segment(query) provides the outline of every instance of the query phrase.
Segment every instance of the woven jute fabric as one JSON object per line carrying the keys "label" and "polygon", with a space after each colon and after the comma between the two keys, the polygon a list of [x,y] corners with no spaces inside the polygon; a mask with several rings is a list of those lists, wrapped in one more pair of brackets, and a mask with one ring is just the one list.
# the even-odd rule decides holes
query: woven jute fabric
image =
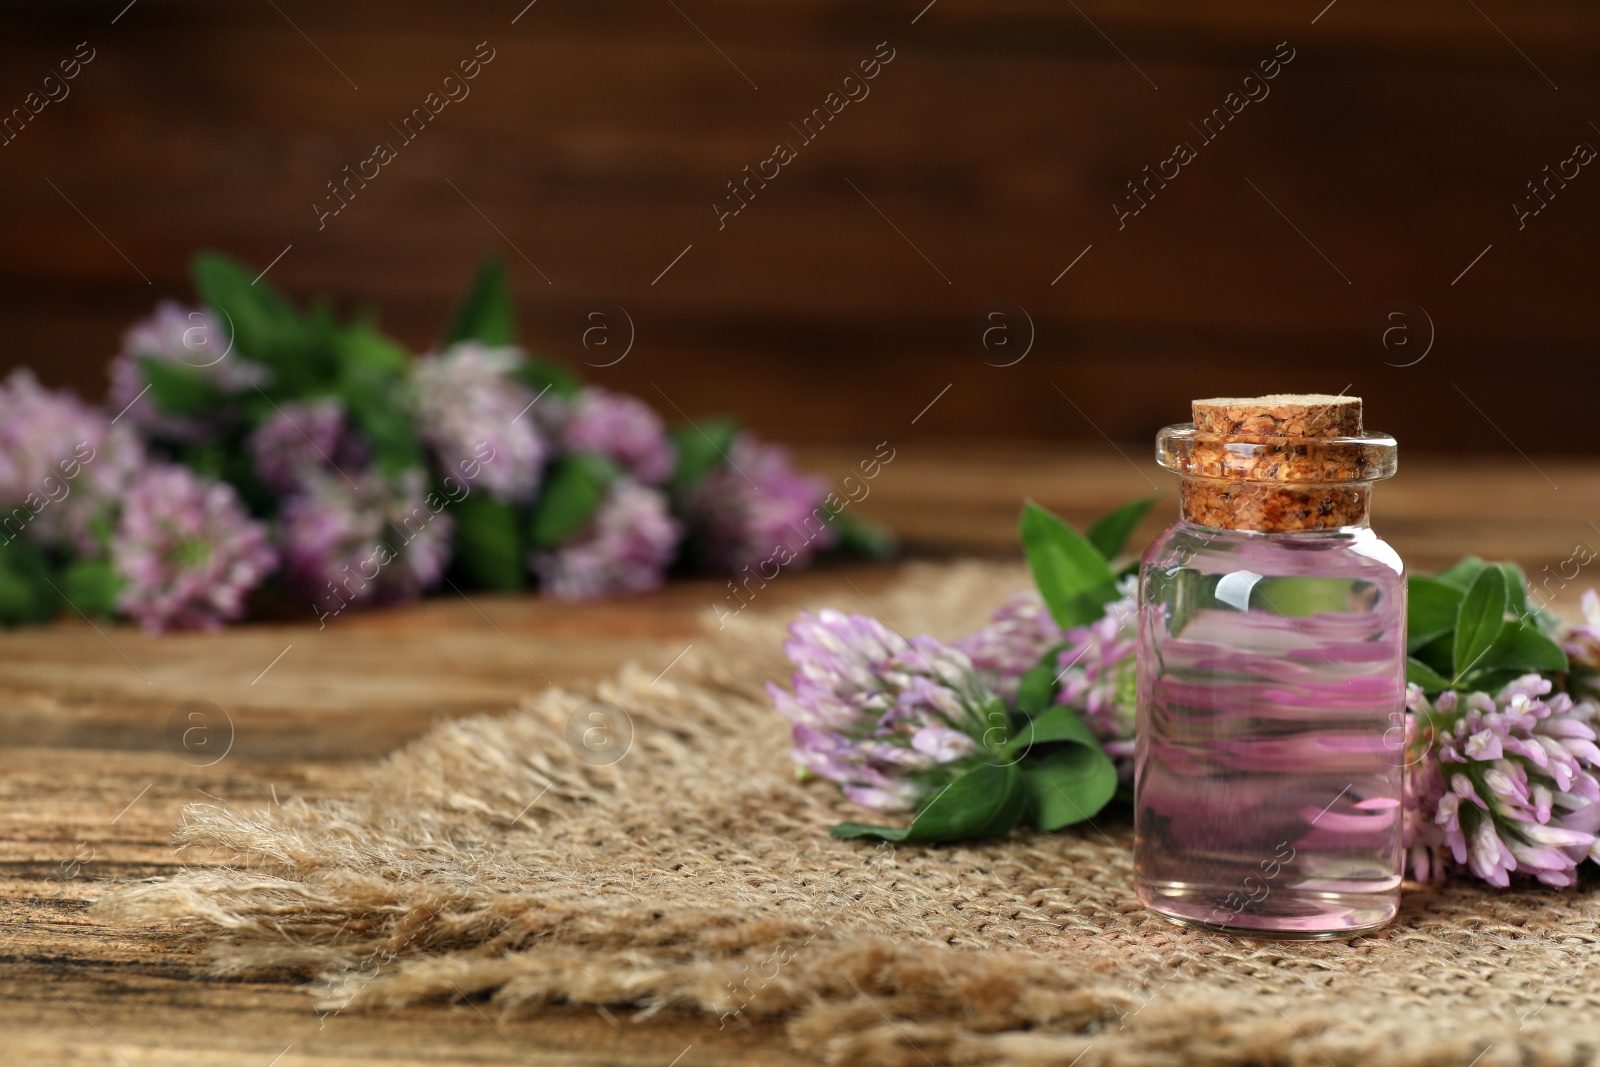
{"label": "woven jute fabric", "polygon": [[[97,905],[103,921],[186,929],[206,939],[219,973],[304,972],[322,1009],[382,1011],[426,999],[482,997],[508,1016],[533,1015],[552,1002],[705,1013],[707,1026],[738,1026],[755,1017],[783,1019],[792,1045],[821,1061],[844,1064],[1298,1064],[1454,1067],[1594,1062],[1600,1045],[1600,957],[1594,952],[1600,907],[1593,878],[1571,891],[1407,886],[1398,923],[1354,942],[1247,941],[1169,925],[1133,899],[1129,815],[1111,809],[1089,824],[977,845],[894,847],[832,840],[831,823],[859,816],[828,783],[795,781],[785,723],[772,710],[761,683],[789,674],[780,646],[787,618],[754,616],[753,608],[690,651],[663,679],[631,666],[587,692],[545,691],[511,711],[448,723],[391,756],[343,799],[238,810],[196,804],[175,833],[179,845],[230,861],[119,889]],[[856,605],[900,630],[954,637],[971,629],[1027,578],[1018,568],[968,563],[909,567],[897,588]],[[602,767],[569,742],[569,719],[591,697],[625,709],[634,731],[626,757]]]}

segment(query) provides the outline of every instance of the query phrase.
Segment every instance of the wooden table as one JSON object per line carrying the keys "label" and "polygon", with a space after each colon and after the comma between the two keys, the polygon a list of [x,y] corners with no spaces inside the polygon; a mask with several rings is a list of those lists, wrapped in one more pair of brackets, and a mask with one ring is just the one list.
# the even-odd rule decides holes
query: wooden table
{"label": "wooden table", "polygon": [[[79,618],[0,635],[0,1033],[0,1062],[51,1064],[401,1064],[438,1062],[643,1065],[794,1062],[775,1023],[719,1031],[705,1018],[667,1014],[643,1023],[593,1010],[552,1008],[533,1021],[500,1024],[468,1004],[434,1004],[394,1014],[316,1017],[303,990],[289,982],[216,980],[207,974],[194,944],[97,925],[84,910],[109,880],[160,876],[178,865],[167,839],[183,804],[209,796],[233,803],[334,795],[355,766],[415,737],[439,719],[505,708],[549,683],[574,683],[605,674],[630,659],[663,667],[694,639],[721,595],[720,583],[700,580],[632,601],[573,606],[524,597],[449,594],[405,610],[337,618],[328,624],[252,624],[220,634],[149,638],[126,626],[92,628]],[[1016,507],[1028,495],[1079,522],[1131,496],[1158,492],[1167,497],[1140,535],[1153,535],[1171,513],[1174,484],[1138,456],[1012,448],[919,445],[902,447],[860,507],[900,530],[912,555],[1013,554]],[[1556,575],[1581,541],[1600,548],[1600,464],[1539,459],[1492,464],[1411,464],[1377,496],[1378,526],[1416,569],[1433,569],[1470,550]],[[858,563],[787,576],[762,592],[767,609],[783,611],[820,598],[864,612],[863,596],[893,581],[897,566]],[[807,451],[804,465],[838,478],[871,448]],[[1556,603],[1570,612],[1586,573],[1560,590]],[[188,701],[210,702],[209,719],[188,720]],[[195,727],[212,747],[174,742]]]}

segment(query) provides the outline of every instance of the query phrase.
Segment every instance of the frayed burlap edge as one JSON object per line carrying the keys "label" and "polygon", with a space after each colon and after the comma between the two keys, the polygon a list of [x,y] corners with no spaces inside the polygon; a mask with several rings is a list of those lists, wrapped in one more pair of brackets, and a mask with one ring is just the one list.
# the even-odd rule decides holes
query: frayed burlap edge
{"label": "frayed burlap edge", "polygon": [[[892,850],[830,840],[825,827],[852,812],[825,783],[796,784],[788,770],[785,725],[772,712],[761,683],[788,673],[780,645],[788,617],[746,614],[687,654],[665,679],[629,666],[585,693],[546,690],[511,713],[449,722],[390,756],[341,801],[288,802],[250,811],[192,804],[174,835],[179,848],[227,862],[116,889],[93,909],[102,921],[181,929],[203,939],[218,974],[290,970],[309,977],[319,1010],[387,1010],[436,998],[485,997],[506,1016],[531,1015],[550,1002],[697,1012],[718,1028],[756,1017],[783,1019],[794,1047],[832,1063],[937,1064],[1391,1064],[1444,1067],[1591,1063],[1600,1044],[1600,977],[1587,962],[1598,914],[1586,895],[1563,898],[1560,914],[1535,914],[1549,896],[1425,891],[1422,911],[1384,936],[1356,945],[1271,945],[1182,931],[1153,920],[1131,901],[1125,827],[1115,822],[973,846]],[[1017,568],[965,564],[912,567],[894,591],[846,608],[878,614],[903,633],[962,634],[1027,579]],[[626,757],[606,764],[570,741],[572,720],[595,698],[625,710],[633,730]]]}

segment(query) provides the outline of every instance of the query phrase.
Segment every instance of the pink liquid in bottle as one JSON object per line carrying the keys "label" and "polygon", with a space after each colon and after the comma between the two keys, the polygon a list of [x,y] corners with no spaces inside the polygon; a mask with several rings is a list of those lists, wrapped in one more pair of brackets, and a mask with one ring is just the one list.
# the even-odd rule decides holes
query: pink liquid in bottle
{"label": "pink liquid in bottle", "polygon": [[[1402,869],[1401,792],[1405,654],[1405,586],[1401,559],[1366,526],[1367,481],[1393,470],[1393,441],[1371,435],[1314,442],[1320,478],[1340,469],[1338,449],[1374,460],[1354,463],[1334,507],[1321,505],[1323,487],[1214,475],[1217,450],[1232,463],[1239,441],[1172,427],[1162,433],[1161,462],[1185,475],[1184,516],[1149,548],[1141,567],[1135,792],[1137,894],[1143,905],[1182,923],[1259,936],[1310,938],[1351,936],[1386,924],[1397,912]],[[1243,444],[1270,458],[1284,438],[1249,437]],[[1232,471],[1265,472],[1272,464],[1234,463]],[[1225,521],[1275,528],[1265,530],[1208,525]]]}

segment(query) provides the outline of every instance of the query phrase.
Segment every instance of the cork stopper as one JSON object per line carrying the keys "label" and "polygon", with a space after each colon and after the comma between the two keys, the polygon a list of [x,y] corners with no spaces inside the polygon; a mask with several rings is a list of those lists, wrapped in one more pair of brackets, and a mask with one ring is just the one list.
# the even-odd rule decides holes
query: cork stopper
{"label": "cork stopper", "polygon": [[1203,433],[1285,437],[1356,437],[1362,433],[1362,402],[1359,397],[1319,394],[1275,394],[1251,398],[1216,398],[1192,401],[1194,429]]}
{"label": "cork stopper", "polygon": [[1384,435],[1363,432],[1361,398],[1315,394],[1279,394],[1248,398],[1215,398],[1193,401],[1194,425],[1167,427],[1158,437],[1158,459],[1164,467],[1185,475],[1179,494],[1185,520],[1216,528],[1277,532],[1331,529],[1367,523],[1371,481],[1391,475],[1395,468],[1395,442]]}

